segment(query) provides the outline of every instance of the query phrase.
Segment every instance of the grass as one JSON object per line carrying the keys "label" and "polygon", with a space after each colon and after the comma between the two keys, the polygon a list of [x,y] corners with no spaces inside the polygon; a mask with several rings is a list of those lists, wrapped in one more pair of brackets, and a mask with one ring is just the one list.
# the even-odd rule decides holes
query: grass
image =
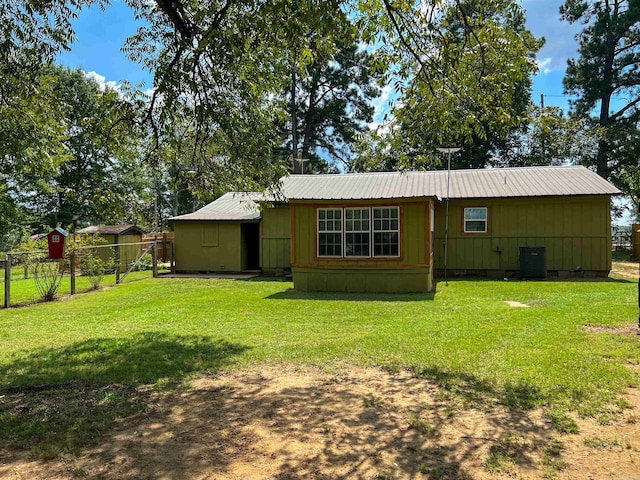
{"label": "grass", "polygon": [[[40,297],[31,274],[28,278],[24,278],[23,267],[13,267],[11,275],[11,306],[21,306],[41,301]],[[88,277],[84,276],[76,276],[76,292],[81,293],[93,290]],[[131,273],[126,277],[125,282],[152,277],[152,271],[137,271]],[[70,294],[70,277],[67,273],[63,279],[57,295],[59,297]],[[115,286],[115,274],[104,275],[101,286]],[[0,289],[0,304],[4,305],[4,280]],[[1,269],[0,273],[5,273]]]}
{"label": "grass", "polygon": [[[516,411],[543,406],[563,420],[563,411],[572,410],[595,416],[612,413],[621,392],[638,382],[638,375],[625,365],[640,363],[636,337],[605,329],[600,334],[584,330],[584,325],[613,327],[637,321],[637,283],[623,281],[511,282],[480,280],[457,280],[438,284],[437,295],[389,295],[317,294],[292,291],[291,283],[264,279],[245,281],[158,278],[126,283],[117,287],[17,309],[0,310],[0,384],[6,386],[0,390],[0,446],[31,447],[37,457],[76,450],[92,441],[119,418],[144,408],[136,387],[149,384],[159,388],[172,388],[194,375],[261,362],[321,365],[332,368],[354,364],[394,369],[407,368],[438,383],[445,396],[462,400],[465,405],[485,406],[498,403]],[[506,306],[505,299],[534,305],[525,309]],[[59,418],[68,418],[63,426],[51,415],[65,404]],[[46,432],[30,427],[37,421]]]}

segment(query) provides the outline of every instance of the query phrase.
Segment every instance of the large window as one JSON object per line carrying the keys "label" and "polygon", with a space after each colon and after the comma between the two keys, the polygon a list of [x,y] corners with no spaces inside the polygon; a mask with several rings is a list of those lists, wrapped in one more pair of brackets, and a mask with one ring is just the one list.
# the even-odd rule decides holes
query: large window
{"label": "large window", "polygon": [[370,257],[370,210],[367,208],[345,208],[345,256],[350,257]]}
{"label": "large window", "polygon": [[318,256],[338,257],[342,257],[342,209],[320,209],[318,212]]}
{"label": "large window", "polygon": [[400,247],[400,232],[399,207],[366,207],[368,208],[319,209],[317,214],[318,252],[318,257],[358,257],[362,258],[379,257],[399,257]]}
{"label": "large window", "polygon": [[464,208],[464,233],[487,233],[487,207],[474,207],[472,208]]}
{"label": "large window", "polygon": [[399,212],[397,207],[384,207],[382,208],[373,208],[374,223],[373,227],[374,235],[374,256],[381,257],[395,257],[399,256]]}

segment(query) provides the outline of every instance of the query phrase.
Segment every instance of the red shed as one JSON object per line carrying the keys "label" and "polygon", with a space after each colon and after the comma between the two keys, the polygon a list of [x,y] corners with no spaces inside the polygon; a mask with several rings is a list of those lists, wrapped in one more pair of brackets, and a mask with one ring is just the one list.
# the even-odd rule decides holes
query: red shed
{"label": "red shed", "polygon": [[68,234],[65,230],[59,227],[57,227],[47,235],[49,252],[48,259],[62,259],[64,255],[64,250],[65,240]]}

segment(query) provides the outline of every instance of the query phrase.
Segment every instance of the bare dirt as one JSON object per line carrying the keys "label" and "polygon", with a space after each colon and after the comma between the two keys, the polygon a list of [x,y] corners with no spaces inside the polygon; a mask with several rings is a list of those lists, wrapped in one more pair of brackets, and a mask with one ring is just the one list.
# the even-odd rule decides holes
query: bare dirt
{"label": "bare dirt", "polygon": [[577,419],[579,434],[562,434],[552,429],[542,410],[515,412],[493,402],[472,409],[431,382],[404,371],[393,373],[358,367],[339,368],[329,372],[309,367],[279,366],[258,366],[249,370],[195,379],[186,390],[153,396],[145,413],[123,420],[95,448],[86,449],[81,455],[47,462],[30,460],[27,455],[0,451],[0,479],[50,479],[75,478],[110,479],[317,479],[351,478],[374,479],[486,479],[490,478],[631,479],[640,480],[640,390],[632,389],[624,396],[631,406],[610,425],[600,425],[595,419]]}
{"label": "bare dirt", "polygon": [[629,279],[639,279],[639,266],[637,261],[612,261],[612,269],[610,275],[611,277]]}

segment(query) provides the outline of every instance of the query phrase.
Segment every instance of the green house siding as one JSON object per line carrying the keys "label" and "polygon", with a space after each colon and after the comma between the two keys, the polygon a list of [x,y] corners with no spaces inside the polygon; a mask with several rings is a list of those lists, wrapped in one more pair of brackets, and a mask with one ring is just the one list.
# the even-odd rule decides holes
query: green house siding
{"label": "green house siding", "polygon": [[[291,202],[294,229],[292,237],[292,268],[295,288],[300,290],[321,291],[411,292],[427,292],[433,289],[431,261],[431,243],[429,221],[430,213],[433,203],[430,199],[409,200],[386,200],[337,202]],[[396,206],[400,207],[400,256],[396,258],[330,258],[317,256],[317,208],[328,208],[359,207]]]}
{"label": "green house siding", "polygon": [[175,222],[175,254],[176,270],[184,272],[195,271],[214,271],[218,272],[227,271],[233,272],[242,270],[242,250],[241,223],[237,222]]}
{"label": "green house siding", "polygon": [[[492,270],[499,271],[519,269],[519,246],[546,246],[546,270],[551,271],[584,271],[607,272],[611,269],[610,196],[577,196],[572,197],[543,197],[503,199],[451,200],[450,204],[447,267],[454,270]],[[436,205],[434,264],[436,269],[444,268],[445,201]],[[487,233],[463,233],[463,212],[465,207],[487,207]]]}
{"label": "green house siding", "polygon": [[261,223],[260,227],[261,257],[260,265],[264,273],[272,275],[281,272],[282,270],[291,268],[291,222],[290,209],[289,205],[280,205],[272,208],[263,208],[261,212]]}

